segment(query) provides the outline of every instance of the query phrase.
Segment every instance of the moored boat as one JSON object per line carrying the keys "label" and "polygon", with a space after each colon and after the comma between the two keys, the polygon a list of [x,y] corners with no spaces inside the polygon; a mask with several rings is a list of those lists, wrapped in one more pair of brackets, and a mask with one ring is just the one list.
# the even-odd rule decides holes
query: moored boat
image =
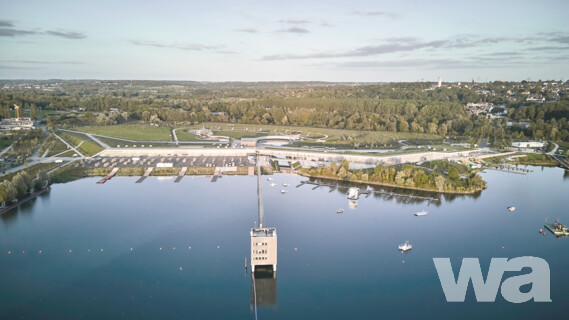
{"label": "moored boat", "polygon": [[410,241],[405,241],[405,243],[399,245],[398,248],[400,251],[405,252],[412,249],[412,245],[408,242]]}

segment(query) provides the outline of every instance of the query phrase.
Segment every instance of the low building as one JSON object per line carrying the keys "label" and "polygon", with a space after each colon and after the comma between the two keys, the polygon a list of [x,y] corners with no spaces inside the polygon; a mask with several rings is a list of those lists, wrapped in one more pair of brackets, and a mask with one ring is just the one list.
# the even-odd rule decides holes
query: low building
{"label": "low building", "polygon": [[257,138],[247,138],[243,137],[245,138],[241,138],[241,145],[245,147],[249,147],[256,148]]}
{"label": "low building", "polygon": [[513,142],[512,145],[513,147],[522,148],[541,148],[545,147],[546,144],[544,142],[530,141],[527,141],[523,142]]}
{"label": "low building", "polygon": [[0,130],[12,130],[31,129],[35,129],[35,125],[34,121],[30,118],[24,117],[20,117],[22,118],[12,118],[4,119],[0,120]]}

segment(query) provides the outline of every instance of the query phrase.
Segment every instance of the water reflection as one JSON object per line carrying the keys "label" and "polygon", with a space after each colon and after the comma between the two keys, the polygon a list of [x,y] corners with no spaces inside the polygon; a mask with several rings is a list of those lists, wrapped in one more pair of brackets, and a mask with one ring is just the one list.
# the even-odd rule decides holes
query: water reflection
{"label": "water reflection", "polygon": [[38,203],[38,199],[44,200],[49,198],[50,188],[44,192],[31,199],[30,199],[23,203],[19,205],[0,215],[1,221],[5,226],[9,226],[16,221],[19,214],[30,216],[34,213],[34,209]]}
{"label": "water reflection", "polygon": [[255,297],[257,307],[276,307],[277,303],[277,279],[276,272],[273,272],[271,267],[260,266],[255,268],[255,272],[252,273],[251,280],[251,308],[255,308]]}

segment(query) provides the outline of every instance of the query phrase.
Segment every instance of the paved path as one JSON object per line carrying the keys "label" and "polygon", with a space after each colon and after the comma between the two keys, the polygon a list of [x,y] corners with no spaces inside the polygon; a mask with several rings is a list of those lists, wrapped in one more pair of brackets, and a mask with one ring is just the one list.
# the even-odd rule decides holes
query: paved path
{"label": "paved path", "polygon": [[[54,132],[54,136],[64,143],[65,144],[72,150],[73,150],[82,157],[86,157],[82,153],[77,150],[77,148],[68,143],[68,142],[55,133]],[[66,150],[65,152],[67,152]]]}
{"label": "paved path", "polygon": [[[89,133],[72,130],[64,129],[59,129],[57,130],[65,131],[73,133],[77,133],[86,135],[88,137],[105,148],[110,148],[110,146],[106,144],[97,138],[93,134]],[[101,136],[104,137],[106,136]],[[113,137],[108,137],[111,138]],[[112,138],[115,139],[117,138]]]}
{"label": "paved path", "polygon": [[554,155],[557,150],[558,150],[559,146],[558,144],[552,142],[555,146],[553,150],[547,153],[550,155]]}

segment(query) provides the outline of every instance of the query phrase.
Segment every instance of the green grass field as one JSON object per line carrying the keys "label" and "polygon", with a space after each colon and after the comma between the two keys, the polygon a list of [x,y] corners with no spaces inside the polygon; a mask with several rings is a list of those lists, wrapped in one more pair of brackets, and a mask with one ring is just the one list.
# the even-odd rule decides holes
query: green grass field
{"label": "green grass field", "polygon": [[169,127],[160,127],[145,125],[117,125],[115,126],[89,126],[76,128],[79,131],[86,132],[94,134],[133,140],[138,141],[172,141],[171,133]]}
{"label": "green grass field", "polygon": [[63,131],[58,131],[57,134],[63,139],[75,147],[79,146],[78,148],[81,153],[91,156],[98,153],[105,149],[97,143],[92,140],[87,136],[83,134],[69,132]]}
{"label": "green grass field", "polygon": [[[397,141],[402,140],[407,140],[417,144],[432,143],[437,142],[442,143],[442,136],[432,134],[418,133],[385,132],[375,131],[364,131],[335,129],[304,127],[265,125],[233,124],[219,123],[206,123],[205,128],[220,129],[213,133],[223,135],[227,132],[230,132],[232,137],[238,138],[242,134],[247,136],[266,135],[258,132],[261,130],[265,132],[276,133],[289,133],[299,131],[304,138],[324,139],[326,142],[319,142],[306,140],[298,145],[326,146],[347,147],[356,144],[360,147],[377,147],[390,144],[397,145]],[[205,125],[202,124],[191,127],[197,129]]]}
{"label": "green grass field", "polygon": [[187,132],[187,129],[180,129],[176,130],[176,135],[178,139],[178,141],[199,141],[194,134],[191,134]]}

